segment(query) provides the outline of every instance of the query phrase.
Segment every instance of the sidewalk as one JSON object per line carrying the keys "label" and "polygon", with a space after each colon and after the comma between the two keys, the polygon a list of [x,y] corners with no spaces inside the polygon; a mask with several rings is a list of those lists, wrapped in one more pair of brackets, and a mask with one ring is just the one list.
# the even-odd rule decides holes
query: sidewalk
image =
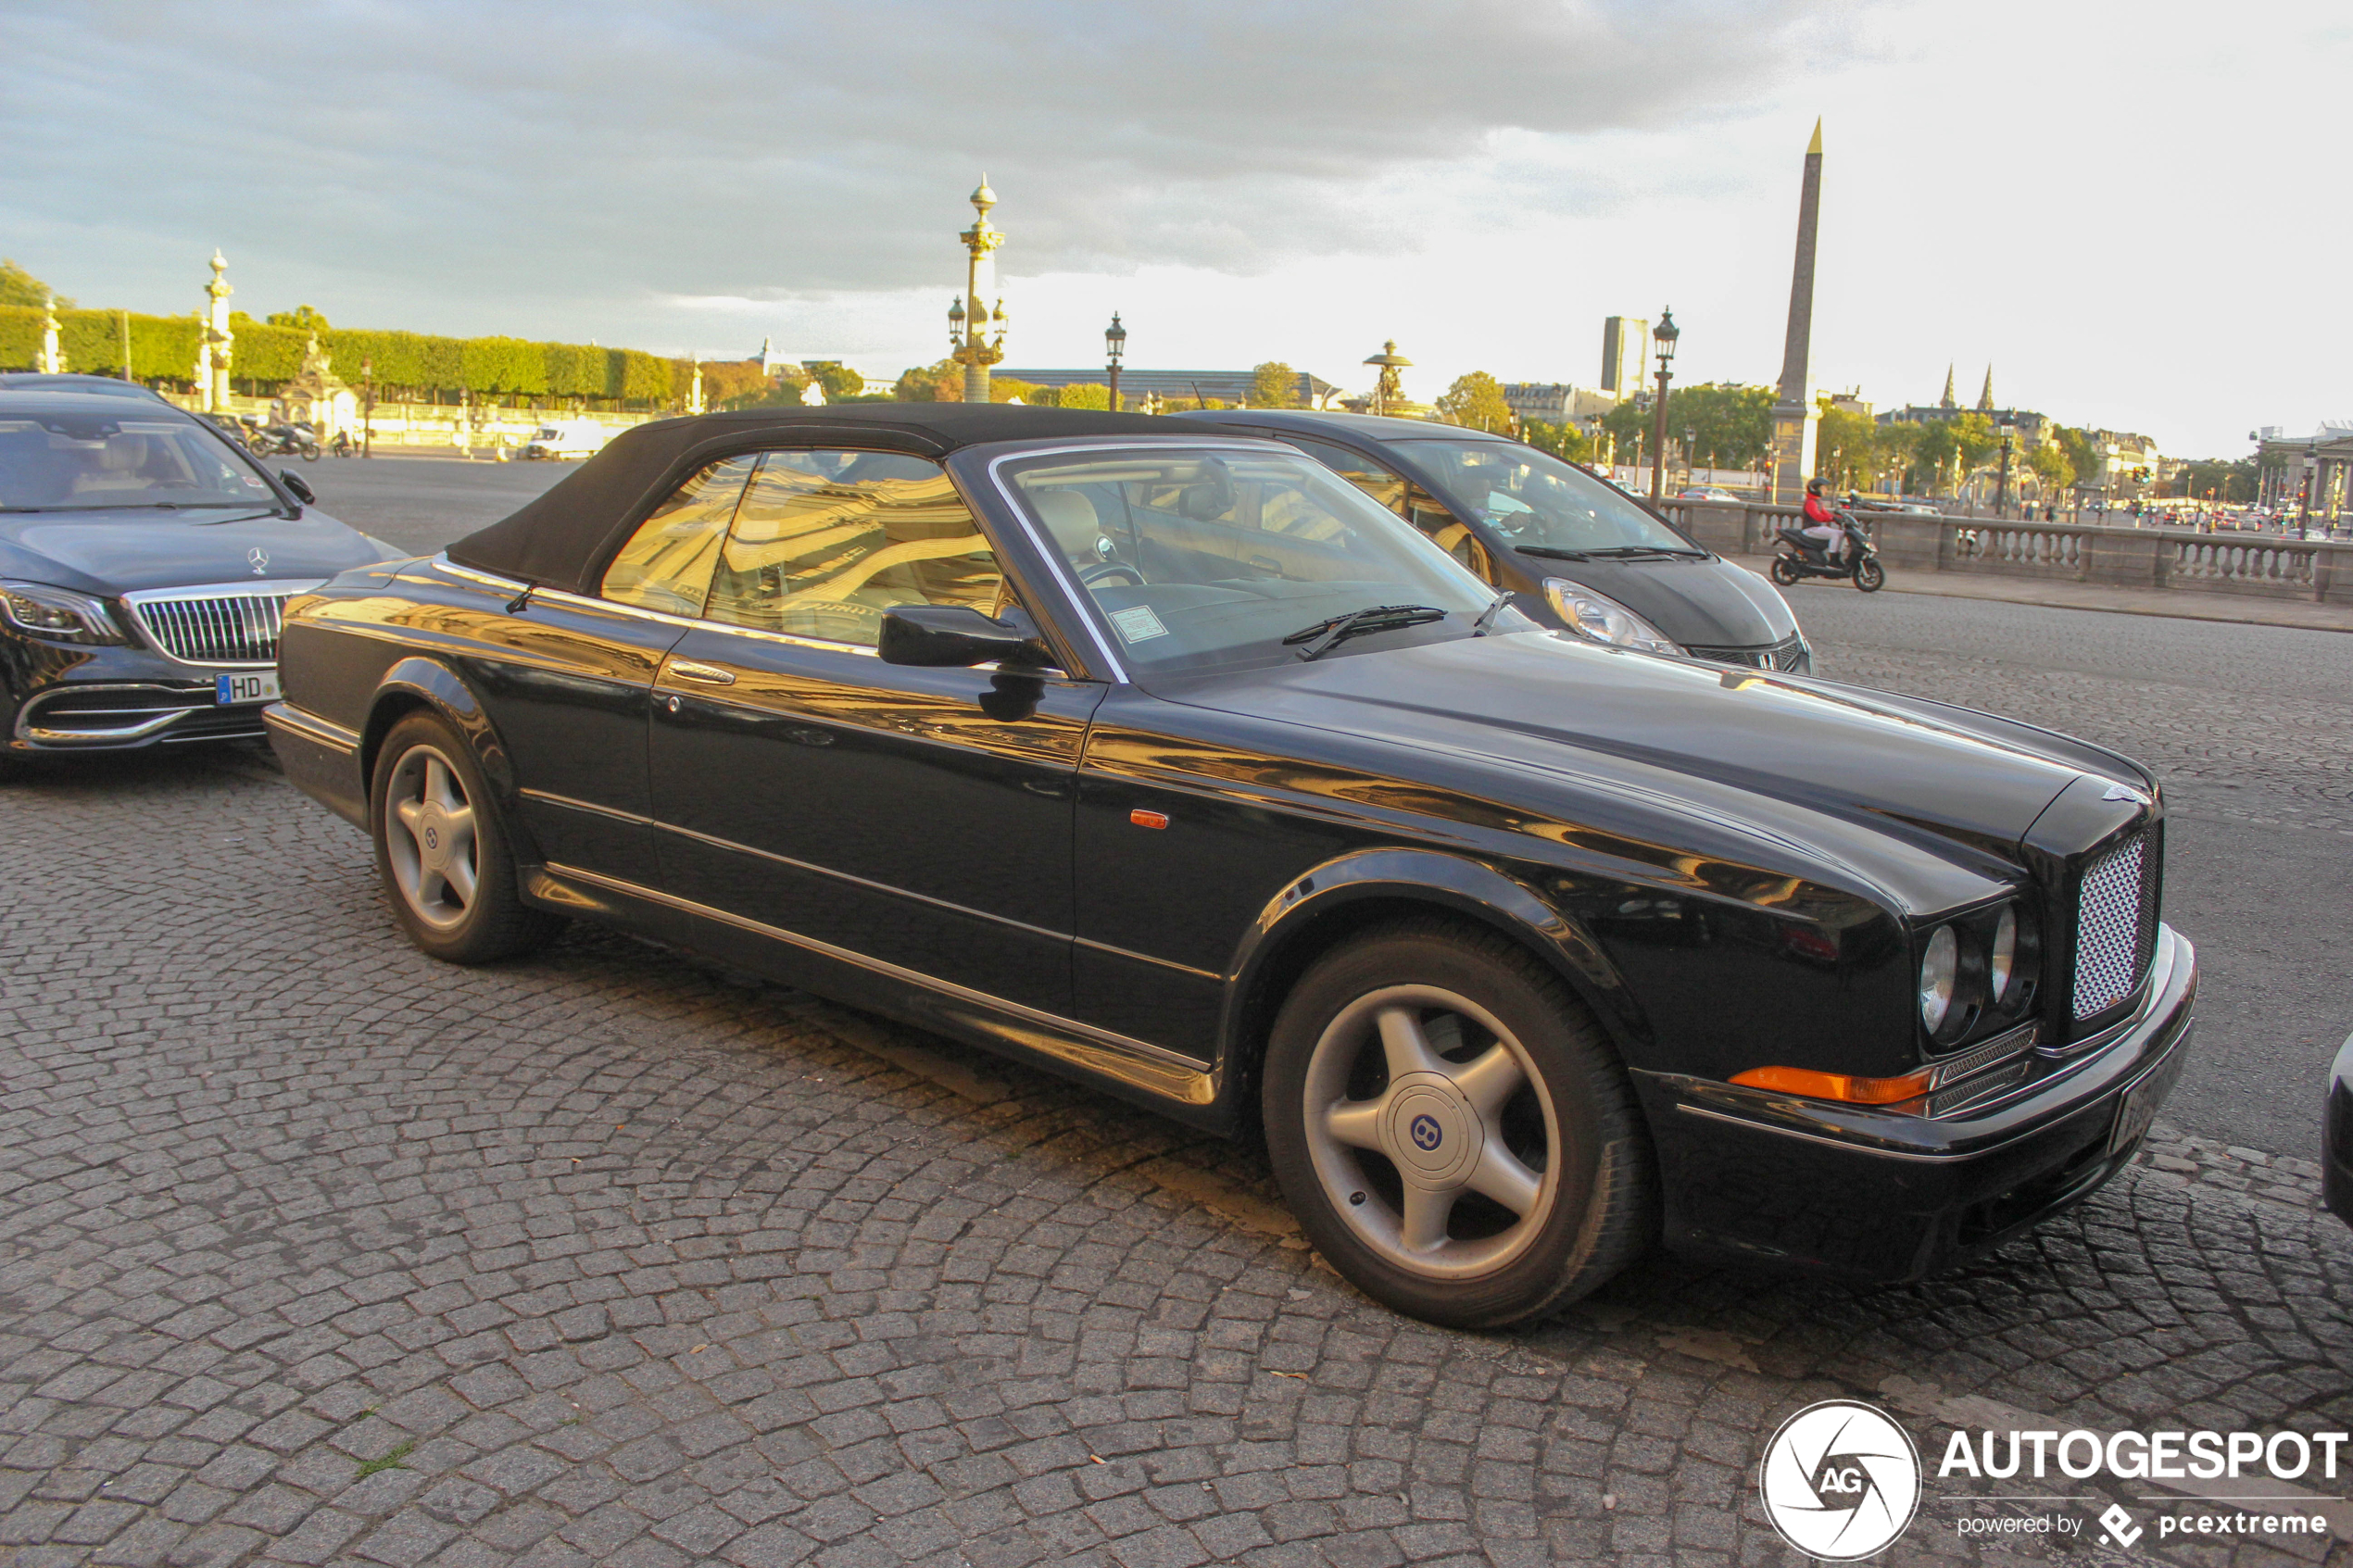
{"label": "sidewalk", "polygon": [[[1990,600],[2045,607],[2353,633],[2353,607],[2193,590],[2140,590],[2067,582],[1955,571],[1943,572],[1889,570],[1885,592]],[[1770,554],[1729,557],[1761,574],[1768,571]],[[1795,588],[1826,587],[1853,591],[1844,584],[1817,578]]]}

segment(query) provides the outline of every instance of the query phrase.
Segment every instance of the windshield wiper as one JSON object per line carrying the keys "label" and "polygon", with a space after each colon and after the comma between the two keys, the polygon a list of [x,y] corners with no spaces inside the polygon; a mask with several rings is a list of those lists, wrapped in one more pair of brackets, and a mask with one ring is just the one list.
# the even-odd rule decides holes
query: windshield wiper
{"label": "windshield wiper", "polygon": [[1595,558],[1629,558],[1644,557],[1658,557],[1705,558],[1707,552],[1685,548],[1643,545],[1630,545],[1592,550],[1586,553]]}
{"label": "windshield wiper", "polygon": [[1362,633],[1389,630],[1443,619],[1448,612],[1435,607],[1416,605],[1382,605],[1362,608],[1323,621],[1282,638],[1284,646],[1305,645],[1298,649],[1302,660],[1314,660],[1346,637]]}
{"label": "windshield wiper", "polygon": [[1536,545],[1515,545],[1514,548],[1522,554],[1546,558],[1578,561],[1589,558],[1590,552],[1570,548]]}
{"label": "windshield wiper", "polygon": [[1512,595],[1507,592],[1500,592],[1495,598],[1478,616],[1472,628],[1473,635],[1485,635],[1491,631],[1495,619],[1512,600]]}

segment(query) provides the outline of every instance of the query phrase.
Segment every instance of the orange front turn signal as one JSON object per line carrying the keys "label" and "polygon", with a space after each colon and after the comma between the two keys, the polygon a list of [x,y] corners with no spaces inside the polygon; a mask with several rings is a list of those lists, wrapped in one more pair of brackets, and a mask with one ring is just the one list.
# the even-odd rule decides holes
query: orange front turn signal
{"label": "orange front turn signal", "polygon": [[1170,819],[1167,814],[1147,809],[1138,808],[1131,809],[1129,820],[1133,825],[1162,831],[1169,826]]}
{"label": "orange front turn signal", "polygon": [[1888,1104],[1911,1098],[1926,1093],[1931,1087],[1932,1071],[1926,1069],[1903,1076],[1878,1078],[1832,1073],[1786,1067],[1764,1067],[1742,1073],[1730,1081],[1735,1085],[1836,1101],[1873,1105]]}

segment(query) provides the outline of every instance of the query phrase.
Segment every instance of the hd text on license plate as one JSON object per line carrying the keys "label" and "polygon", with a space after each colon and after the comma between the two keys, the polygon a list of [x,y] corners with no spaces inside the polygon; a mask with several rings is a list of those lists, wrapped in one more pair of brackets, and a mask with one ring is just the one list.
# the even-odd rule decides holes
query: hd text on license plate
{"label": "hd text on license plate", "polygon": [[242,673],[222,673],[216,678],[216,699],[218,705],[236,705],[277,701],[283,696],[277,672],[271,671]]}

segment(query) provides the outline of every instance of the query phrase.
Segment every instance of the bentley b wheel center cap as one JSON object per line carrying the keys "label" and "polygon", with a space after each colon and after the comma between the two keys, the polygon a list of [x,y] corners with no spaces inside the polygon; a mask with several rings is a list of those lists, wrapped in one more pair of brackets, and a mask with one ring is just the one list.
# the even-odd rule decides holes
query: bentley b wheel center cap
{"label": "bentley b wheel center cap", "polygon": [[1427,1189],[1446,1190],[1459,1186],[1475,1168],[1483,1150],[1484,1125],[1474,1109],[1450,1082],[1435,1074],[1414,1074],[1403,1079],[1391,1092],[1384,1127],[1390,1154],[1404,1179]]}
{"label": "bentley b wheel center cap", "polygon": [[438,806],[428,805],[420,817],[417,826],[416,838],[424,866],[430,870],[439,871],[447,860],[450,839],[449,826]]}

